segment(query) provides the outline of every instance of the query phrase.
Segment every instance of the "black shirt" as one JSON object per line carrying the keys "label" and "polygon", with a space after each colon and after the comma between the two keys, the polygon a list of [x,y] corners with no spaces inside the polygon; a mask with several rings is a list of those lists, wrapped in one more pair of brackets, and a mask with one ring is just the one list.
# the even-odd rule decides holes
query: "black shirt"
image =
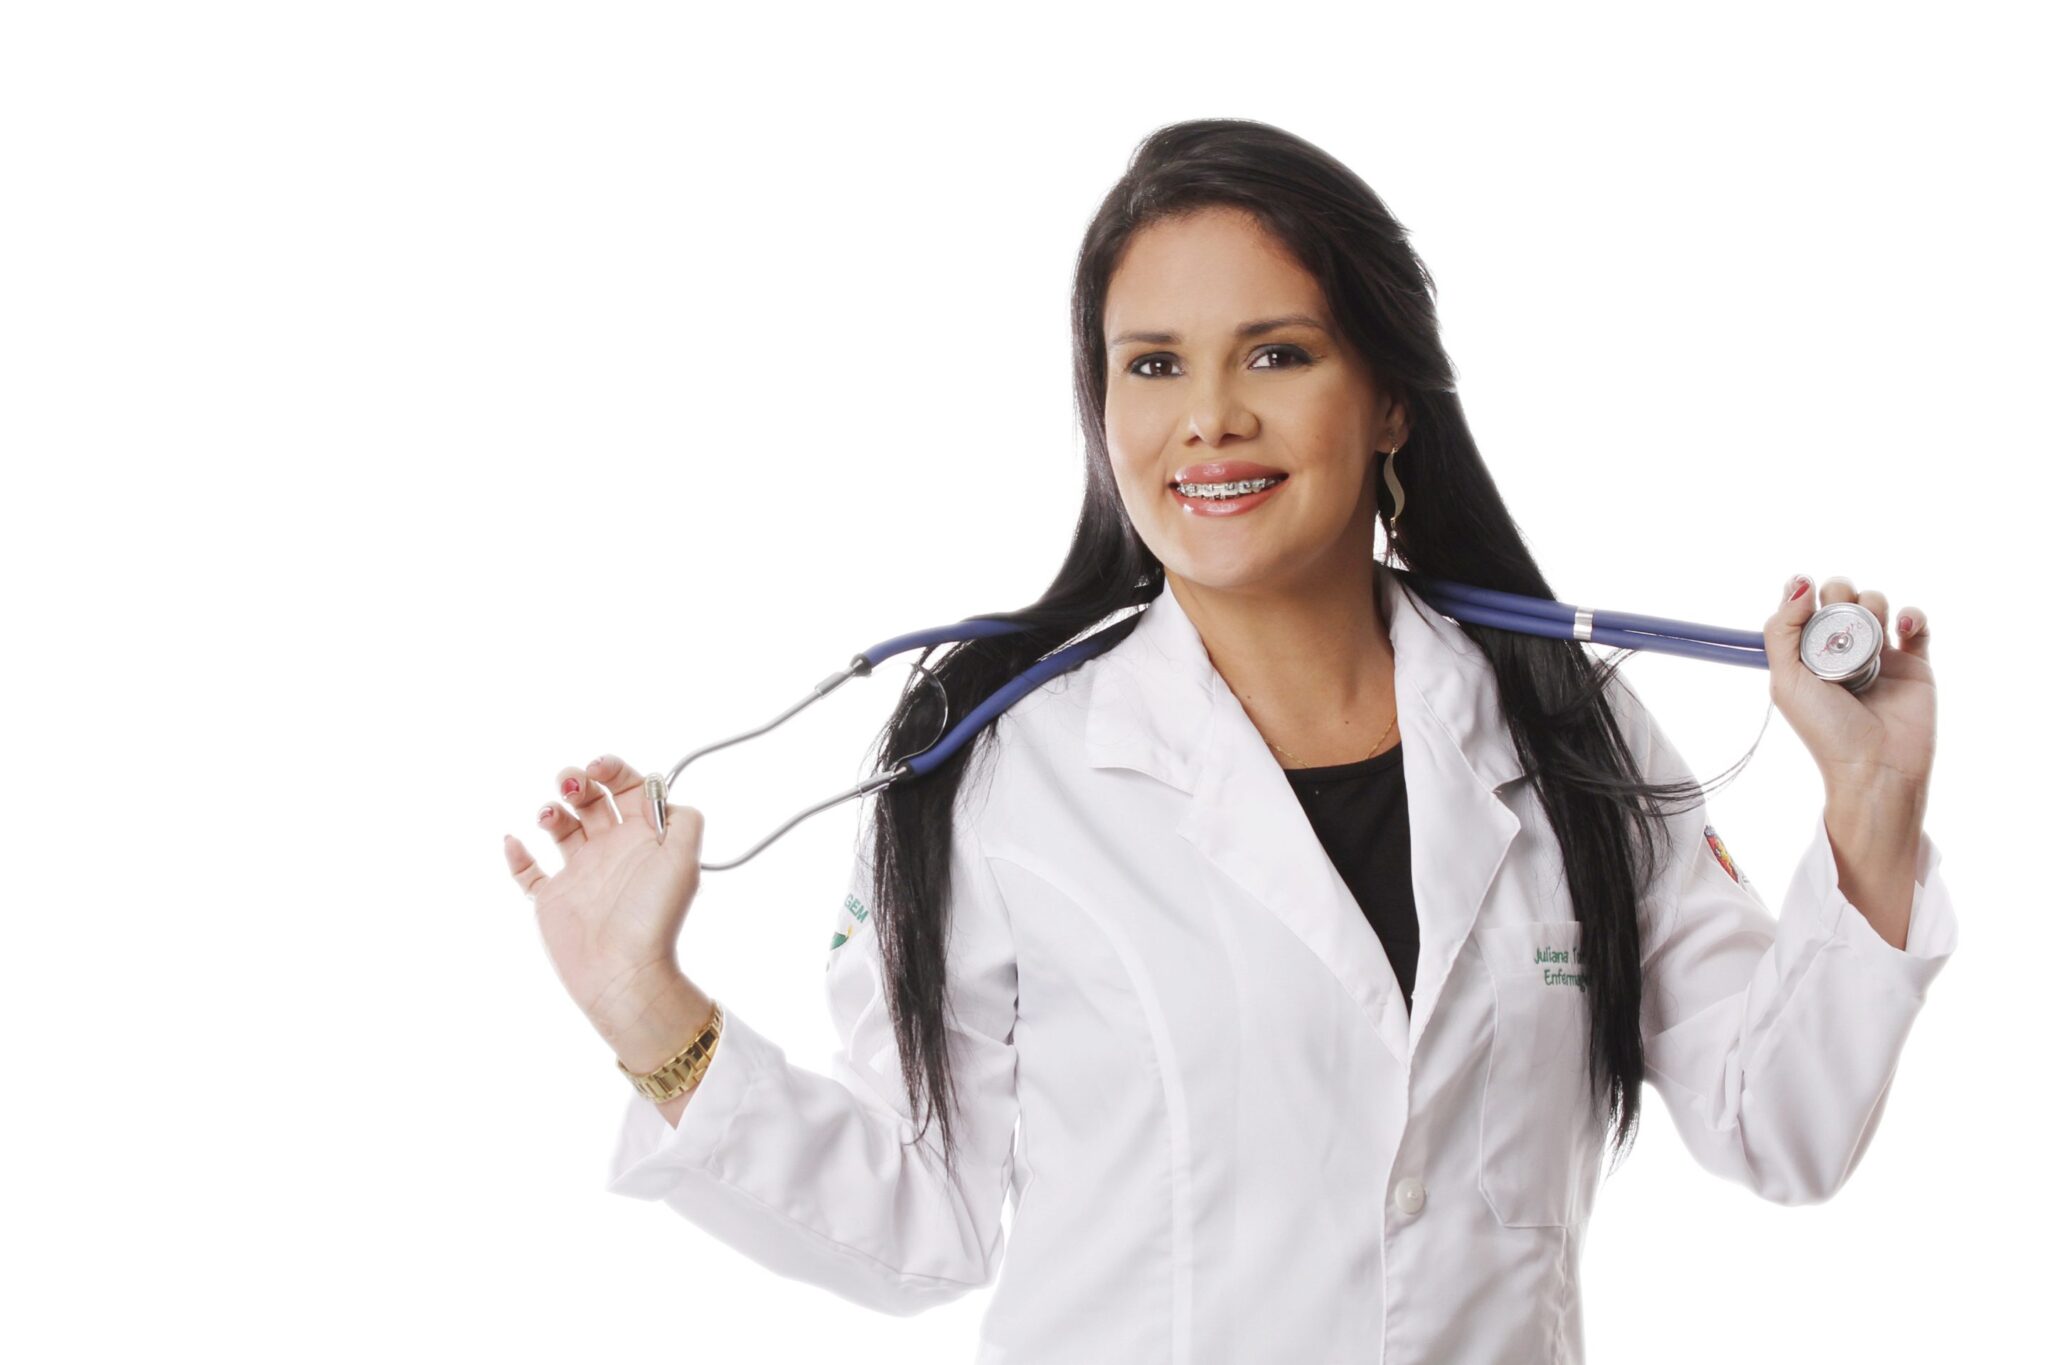
{"label": "black shirt", "polygon": [[1411,1011],[1419,944],[1419,926],[1412,888],[1407,800],[1399,741],[1389,751],[1352,763],[1283,770],[1321,843],[1378,936]]}

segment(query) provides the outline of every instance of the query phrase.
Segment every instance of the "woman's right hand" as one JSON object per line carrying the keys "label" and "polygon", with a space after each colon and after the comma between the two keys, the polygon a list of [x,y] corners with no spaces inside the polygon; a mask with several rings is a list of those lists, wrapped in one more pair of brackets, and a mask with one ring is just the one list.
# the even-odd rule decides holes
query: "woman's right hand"
{"label": "woman's right hand", "polygon": [[[633,1025],[633,1016],[680,974],[675,951],[680,928],[699,885],[702,815],[692,807],[669,805],[665,840],[659,844],[643,777],[615,756],[604,755],[587,766],[562,768],[555,783],[568,808],[551,801],[538,816],[566,861],[560,872],[544,874],[522,843],[508,834],[503,846],[512,875],[534,903],[545,946],[559,977],[576,1003],[607,1038]],[[618,809],[615,816],[605,796],[608,786]]]}

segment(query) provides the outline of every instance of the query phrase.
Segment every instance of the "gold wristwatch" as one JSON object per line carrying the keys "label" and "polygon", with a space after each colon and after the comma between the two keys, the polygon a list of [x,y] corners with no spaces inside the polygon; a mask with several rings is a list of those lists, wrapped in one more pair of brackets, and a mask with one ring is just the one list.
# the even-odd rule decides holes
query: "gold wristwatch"
{"label": "gold wristwatch", "polygon": [[639,1093],[657,1104],[663,1103],[691,1090],[698,1084],[710,1062],[722,1030],[722,1007],[714,1000],[711,1017],[693,1040],[679,1053],[649,1073],[635,1073],[629,1070],[621,1059],[617,1061],[618,1069],[626,1075]]}

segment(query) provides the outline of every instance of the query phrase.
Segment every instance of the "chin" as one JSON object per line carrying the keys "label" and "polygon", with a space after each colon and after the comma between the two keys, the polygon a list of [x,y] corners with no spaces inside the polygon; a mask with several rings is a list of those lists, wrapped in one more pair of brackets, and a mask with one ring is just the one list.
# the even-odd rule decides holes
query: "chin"
{"label": "chin", "polygon": [[1287,578],[1281,570],[1284,558],[1262,553],[1247,555],[1184,555],[1172,560],[1163,560],[1169,571],[1182,581],[1204,590],[1236,592],[1257,591],[1282,586]]}

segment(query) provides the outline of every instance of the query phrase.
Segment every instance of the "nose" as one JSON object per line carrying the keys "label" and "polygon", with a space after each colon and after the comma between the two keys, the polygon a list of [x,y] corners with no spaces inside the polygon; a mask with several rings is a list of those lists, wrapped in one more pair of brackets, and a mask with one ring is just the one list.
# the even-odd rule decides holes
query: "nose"
{"label": "nose", "polygon": [[1222,375],[1197,381],[1192,387],[1187,418],[1189,431],[1206,446],[1219,447],[1231,436],[1248,437],[1256,433],[1256,418],[1243,403],[1233,384]]}

